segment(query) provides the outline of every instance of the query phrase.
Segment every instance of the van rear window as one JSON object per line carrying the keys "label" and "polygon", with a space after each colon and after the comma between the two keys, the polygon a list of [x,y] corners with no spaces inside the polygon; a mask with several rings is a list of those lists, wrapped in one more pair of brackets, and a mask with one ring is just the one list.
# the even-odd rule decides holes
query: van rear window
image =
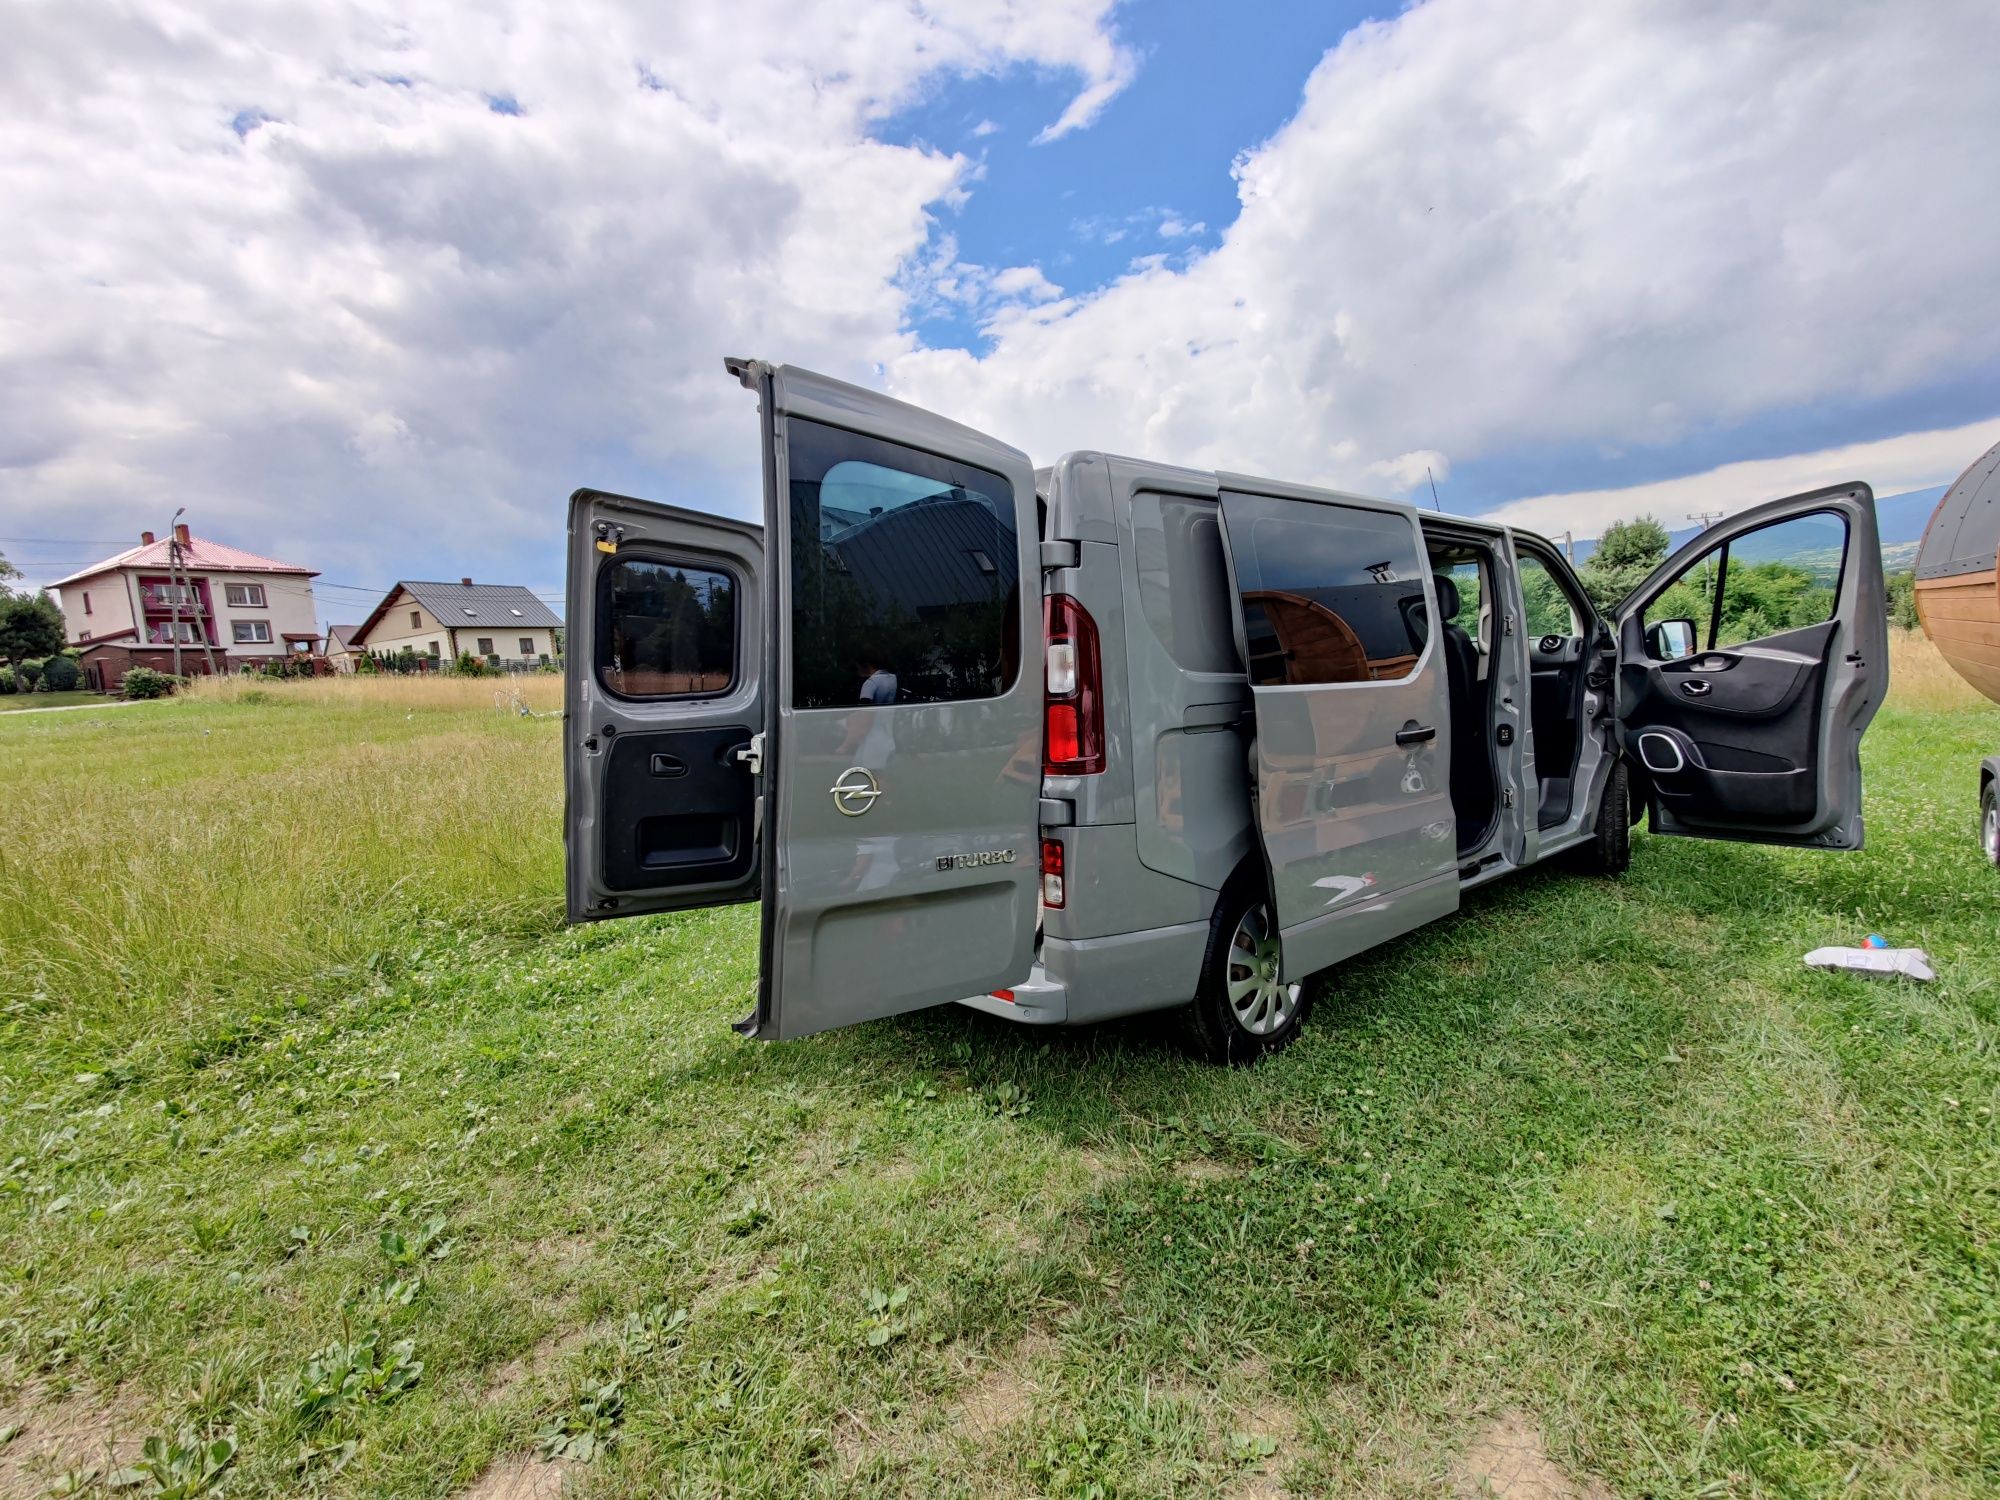
{"label": "van rear window", "polygon": [[601,571],[598,587],[597,669],[601,683],[610,691],[626,698],[655,698],[716,695],[728,691],[734,682],[736,650],[735,582],[726,572],[698,566],[640,558],[621,558]]}
{"label": "van rear window", "polygon": [[1414,672],[1428,636],[1429,577],[1411,520],[1397,513],[1311,501],[1224,492],[1221,503],[1234,575],[1240,592],[1252,683],[1260,687],[1399,680]]}
{"label": "van rear window", "polygon": [[788,425],[792,551],[790,562],[794,708],[951,702],[1000,696],[1019,671],[1019,554],[1012,486],[999,475],[892,443],[793,417]]}

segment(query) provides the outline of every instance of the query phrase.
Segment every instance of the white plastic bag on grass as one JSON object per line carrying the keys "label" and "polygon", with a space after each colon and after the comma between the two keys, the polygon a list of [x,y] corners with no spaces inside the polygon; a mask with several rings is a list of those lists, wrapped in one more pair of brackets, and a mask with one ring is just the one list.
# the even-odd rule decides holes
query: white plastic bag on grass
{"label": "white plastic bag on grass", "polygon": [[1804,956],[1804,963],[1810,967],[1825,969],[1841,969],[1874,974],[1898,975],[1928,982],[1936,978],[1924,950],[1915,948],[1874,948],[1831,946],[1815,949]]}

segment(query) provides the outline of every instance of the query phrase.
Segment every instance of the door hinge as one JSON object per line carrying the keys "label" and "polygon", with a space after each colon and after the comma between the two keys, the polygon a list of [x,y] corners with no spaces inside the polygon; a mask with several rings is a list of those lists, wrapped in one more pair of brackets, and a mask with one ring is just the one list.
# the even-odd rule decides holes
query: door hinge
{"label": "door hinge", "polygon": [[620,525],[606,521],[598,521],[593,528],[597,550],[609,554],[615,554],[624,536],[624,528]]}
{"label": "door hinge", "polygon": [[1510,636],[1515,632],[1514,618],[1510,611],[1503,612],[1503,633]]}
{"label": "door hinge", "polygon": [[1515,795],[1512,787],[1502,787],[1501,792],[1501,800],[1503,807],[1511,808],[1515,802]]}
{"label": "door hinge", "polygon": [[736,749],[735,760],[746,764],[753,777],[761,776],[763,767],[763,751],[765,735],[761,731],[752,736],[748,744]]}
{"label": "door hinge", "polygon": [[1040,543],[1040,566],[1043,571],[1050,571],[1077,567],[1080,563],[1080,544],[1073,540],[1045,540]]}

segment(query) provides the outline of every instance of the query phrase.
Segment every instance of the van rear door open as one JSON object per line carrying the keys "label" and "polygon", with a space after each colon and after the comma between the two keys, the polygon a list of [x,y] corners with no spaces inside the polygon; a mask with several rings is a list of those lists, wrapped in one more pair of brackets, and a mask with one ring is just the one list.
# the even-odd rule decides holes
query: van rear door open
{"label": "van rear door open", "polygon": [[1222,530],[1235,596],[1238,641],[1249,670],[1256,722],[1256,815],[1281,935],[1283,976],[1294,982],[1458,907],[1454,814],[1449,792],[1450,725],[1430,574],[1416,515],[1410,507],[1234,475],[1220,475]]}
{"label": "van rear door open", "polygon": [[[573,501],[570,568],[572,631],[567,747],[572,921],[763,895],[762,960],[757,1008],[743,1029],[776,1040],[964,998],[1025,980],[1032,966],[1037,910],[1042,683],[1039,552],[1033,471],[1026,457],[984,435],[861,388],[789,368],[732,360],[729,369],[760,397],[766,487],[761,545],[742,556],[722,544],[758,529],[637,502],[615,554],[600,550],[603,496]],[[702,542],[738,561],[759,607],[736,612],[738,682],[725,699],[652,704],[642,723],[653,734],[684,734],[689,753],[632,774],[611,755],[638,712],[618,699],[632,657],[670,686],[702,655],[690,633],[721,628],[682,586],[651,616],[627,622],[605,600],[639,525],[649,528],[640,549],[699,559]],[[694,847],[748,855],[733,884],[689,885],[678,862]],[[680,801],[711,754],[725,773],[761,772],[754,802],[724,773],[698,807]],[[755,808],[755,841],[703,841],[734,806]],[[618,853],[628,845],[641,851],[638,875],[656,882],[617,890]],[[729,711],[756,702],[755,739],[724,741],[746,721]]]}

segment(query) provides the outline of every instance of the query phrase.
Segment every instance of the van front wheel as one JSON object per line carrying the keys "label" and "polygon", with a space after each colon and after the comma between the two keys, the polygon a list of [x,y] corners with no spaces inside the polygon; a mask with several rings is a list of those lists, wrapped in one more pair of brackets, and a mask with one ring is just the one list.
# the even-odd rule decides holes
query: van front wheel
{"label": "van front wheel", "polygon": [[1319,975],[1288,984],[1280,978],[1278,931],[1265,893],[1246,883],[1224,893],[1213,922],[1196,997],[1188,1011],[1195,1046],[1210,1062],[1248,1067],[1289,1045],[1298,1036],[1317,993]]}

